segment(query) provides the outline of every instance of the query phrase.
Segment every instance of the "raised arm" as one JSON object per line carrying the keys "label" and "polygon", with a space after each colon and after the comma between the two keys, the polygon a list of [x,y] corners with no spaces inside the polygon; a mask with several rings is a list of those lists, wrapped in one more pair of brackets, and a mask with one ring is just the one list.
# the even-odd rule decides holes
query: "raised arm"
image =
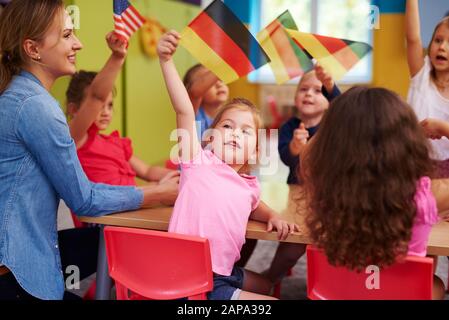
{"label": "raised arm", "polygon": [[165,82],[171,101],[173,107],[176,113],[177,119],[178,136],[181,140],[179,144],[180,154],[182,161],[189,161],[200,151],[200,145],[198,140],[195,122],[195,113],[187,91],[180,77],[173,60],[172,57],[176,50],[181,36],[175,31],[170,31],[162,37],[158,45],[158,54],[160,59],[160,63]]}
{"label": "raised arm", "polygon": [[201,69],[203,70],[198,71],[198,75],[194,81],[190,85],[187,89],[189,95],[194,109],[195,114],[196,114],[202,102],[202,99],[204,95],[212,86],[216,84],[218,80],[219,80],[217,76],[210,71],[205,68]]}
{"label": "raised arm", "polygon": [[125,60],[127,52],[126,46],[126,42],[122,40],[113,33],[111,32],[106,37],[108,45],[112,52],[112,53],[102,70],[97,75],[87,91],[86,96],[82,103],[76,115],[71,121],[69,125],[71,135],[74,140],[78,148],[80,143],[86,136],[89,128],[95,120],[106,102],[109,95],[113,90],[114,84]]}
{"label": "raised arm", "polygon": [[406,31],[407,51],[407,55],[410,75],[413,77],[421,70],[424,65],[424,55],[422,42],[420,25],[419,8],[418,0],[407,0],[406,7]]}

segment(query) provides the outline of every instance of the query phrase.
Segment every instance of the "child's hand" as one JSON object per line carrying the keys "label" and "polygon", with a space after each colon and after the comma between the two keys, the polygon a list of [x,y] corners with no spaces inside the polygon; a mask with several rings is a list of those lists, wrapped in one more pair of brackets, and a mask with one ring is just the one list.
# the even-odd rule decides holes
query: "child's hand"
{"label": "child's hand", "polygon": [[444,221],[449,222],[449,214],[445,216],[441,219]]}
{"label": "child's hand", "polygon": [[438,140],[436,139],[441,139],[444,135],[442,128],[444,126],[444,122],[440,120],[429,118],[424,120],[420,123],[425,133],[428,138]]}
{"label": "child's hand", "polygon": [[309,133],[306,129],[304,123],[301,122],[299,128],[295,130],[293,134],[293,138],[291,142],[291,149],[292,153],[296,155],[300,153],[300,152],[307,143],[309,138]]}
{"label": "child's hand", "polygon": [[267,232],[271,232],[274,229],[278,230],[277,231],[279,241],[280,240],[286,240],[289,234],[293,233],[295,231],[299,231],[299,226],[293,223],[289,223],[288,221],[282,220],[278,217],[272,217],[267,223]]}
{"label": "child's hand", "polygon": [[321,82],[328,93],[331,93],[333,90],[335,83],[331,75],[328,74],[321,65],[317,63],[315,66],[315,71],[317,79]]}
{"label": "child's hand", "polygon": [[106,39],[108,45],[114,56],[115,56],[122,59],[126,57],[127,53],[127,50],[128,42],[122,38],[118,36],[113,32],[111,32],[107,34]]}
{"label": "child's hand", "polygon": [[179,43],[180,38],[180,34],[177,32],[173,30],[171,30],[163,35],[160,40],[158,44],[157,50],[160,60],[165,62],[171,59],[176,50]]}
{"label": "child's hand", "polygon": [[178,171],[173,171],[168,173],[159,180],[159,184],[162,184],[167,181],[171,179],[172,178],[177,177],[179,180],[180,172]]}

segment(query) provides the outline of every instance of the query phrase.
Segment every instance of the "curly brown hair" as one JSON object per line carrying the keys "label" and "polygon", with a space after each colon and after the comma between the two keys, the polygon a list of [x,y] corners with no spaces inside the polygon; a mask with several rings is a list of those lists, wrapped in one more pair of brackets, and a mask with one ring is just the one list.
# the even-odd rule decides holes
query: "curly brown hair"
{"label": "curly brown hair", "polygon": [[399,257],[407,254],[416,208],[414,202],[414,196],[417,182],[422,176],[431,175],[433,166],[429,154],[429,145],[413,111],[398,95],[386,89],[378,88],[354,87],[336,99],[331,105],[303,158],[301,173],[305,181],[305,189],[311,212],[306,221],[311,236],[315,244],[324,250],[331,264],[361,270],[371,264],[383,267],[393,264]]}

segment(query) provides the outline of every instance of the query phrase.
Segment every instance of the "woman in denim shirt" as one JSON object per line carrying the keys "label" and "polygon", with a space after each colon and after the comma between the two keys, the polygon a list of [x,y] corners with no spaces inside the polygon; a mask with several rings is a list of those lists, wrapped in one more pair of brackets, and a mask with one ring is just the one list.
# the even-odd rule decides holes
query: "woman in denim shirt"
{"label": "woman in denim shirt", "polygon": [[97,216],[120,211],[137,209],[142,206],[162,202],[166,204],[174,203],[177,193],[177,178],[158,186],[145,188],[119,187],[90,183],[86,177],[78,160],[74,143],[70,136],[65,117],[57,102],[48,92],[57,78],[75,73],[75,55],[83,47],[73,33],[73,26],[61,0],[15,0],[6,6],[0,17],[0,218],[0,299],[62,299],[64,295],[64,276],[60,257],[69,257],[66,262],[80,267],[80,274],[84,277],[95,270],[96,253],[89,253],[84,257],[76,253],[88,250],[79,246],[85,243],[92,248],[98,240],[98,233],[93,230],[71,230],[69,234],[57,233],[57,209],[61,197],[74,212],[87,216]]}

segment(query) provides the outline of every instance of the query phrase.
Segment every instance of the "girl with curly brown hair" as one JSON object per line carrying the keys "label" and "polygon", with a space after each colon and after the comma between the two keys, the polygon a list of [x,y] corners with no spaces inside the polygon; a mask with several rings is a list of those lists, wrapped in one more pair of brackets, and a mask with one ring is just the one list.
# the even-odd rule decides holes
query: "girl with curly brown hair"
{"label": "girl with curly brown hair", "polygon": [[[320,129],[305,151],[302,170],[308,204],[312,213],[305,219],[314,243],[324,250],[331,264],[359,270],[369,265],[376,265],[382,268],[392,264],[408,255],[426,256],[427,241],[432,227],[439,219],[438,213],[449,209],[449,182],[442,180],[431,181],[429,177],[432,173],[433,164],[429,156],[429,146],[424,132],[420,126],[412,109],[396,94],[386,89],[377,88],[355,87],[336,99],[323,119]],[[435,276],[434,287],[434,298],[443,298],[444,286],[441,280]]]}

